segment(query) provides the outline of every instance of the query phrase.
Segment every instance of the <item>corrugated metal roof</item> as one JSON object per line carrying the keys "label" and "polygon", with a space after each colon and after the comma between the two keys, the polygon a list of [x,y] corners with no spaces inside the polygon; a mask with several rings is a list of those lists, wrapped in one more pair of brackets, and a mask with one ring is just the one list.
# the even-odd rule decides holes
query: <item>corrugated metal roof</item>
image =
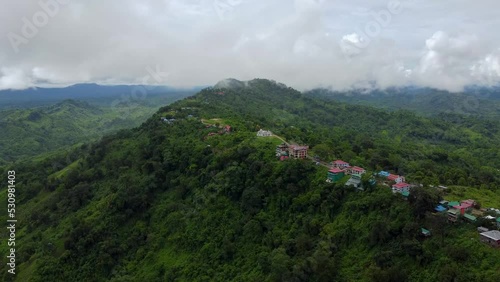
{"label": "corrugated metal roof", "polygon": [[491,231],[481,233],[481,235],[482,235],[486,237],[490,238],[494,240],[500,240],[500,231],[495,230],[491,230]]}

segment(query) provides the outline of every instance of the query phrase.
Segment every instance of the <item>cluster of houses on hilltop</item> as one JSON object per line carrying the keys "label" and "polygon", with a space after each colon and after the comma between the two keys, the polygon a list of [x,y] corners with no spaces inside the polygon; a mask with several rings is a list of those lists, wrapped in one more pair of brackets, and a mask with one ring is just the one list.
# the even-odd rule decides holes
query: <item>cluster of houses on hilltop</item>
{"label": "cluster of houses on hilltop", "polygon": [[[435,211],[439,213],[446,213],[448,221],[451,223],[456,223],[460,219],[470,223],[476,223],[478,220],[477,216],[483,215],[482,211],[475,209],[476,201],[471,199],[459,201],[449,201],[443,200],[435,207]],[[477,229],[480,234],[480,240],[494,247],[500,247],[500,231],[494,230],[490,230],[484,227],[478,227]],[[500,217],[496,218],[492,216],[485,216],[484,219],[489,220],[496,220],[496,227],[500,229]]]}
{"label": "cluster of houses on hilltop", "polygon": [[285,143],[281,143],[283,144],[278,145],[276,149],[276,156],[280,158],[281,161],[285,160],[289,158],[303,159],[307,158],[308,154],[308,151],[309,147],[307,146],[293,145],[289,145]]}
{"label": "cluster of houses on hilltop", "polygon": [[411,185],[407,183],[405,177],[400,175],[392,174],[390,172],[384,171],[380,171],[378,174],[379,177],[385,178],[388,182],[393,183],[391,187],[393,193],[399,193],[403,195],[404,197],[408,197],[410,192]]}
{"label": "cluster of houses on hilltop", "polygon": [[477,217],[471,214],[476,204],[475,200],[470,199],[464,200],[460,202],[454,201],[449,202],[445,200],[441,201],[438,206],[434,209],[438,212],[447,212],[448,222],[457,222],[460,217],[468,221],[473,223],[477,221]]}
{"label": "cluster of houses on hilltop", "polygon": [[[346,175],[351,175],[351,177],[346,183],[347,186],[352,185],[357,188],[361,188],[361,177],[366,171],[365,169],[357,166],[352,166],[348,163],[342,160],[337,160],[331,163],[332,169],[328,170],[327,182],[332,183],[336,182],[341,179]],[[400,193],[407,197],[409,194],[409,190],[411,187],[411,185],[406,183],[405,176],[395,175],[388,172],[382,171],[378,175],[386,179],[390,182],[393,183],[392,188],[393,193]],[[375,180],[371,179],[372,184],[375,184]]]}
{"label": "cluster of houses on hilltop", "polygon": [[[330,169],[328,172],[326,182],[333,183],[337,182],[349,174],[351,178],[344,184],[347,186],[353,186],[359,190],[363,190],[361,176],[367,172],[364,168],[356,166],[351,166],[349,163],[342,160],[337,160],[330,163]],[[450,222],[456,222],[460,218],[472,223],[477,222],[477,217],[472,214],[476,203],[473,199],[470,199],[459,202],[454,202],[442,201],[436,206],[435,210],[440,213],[446,213]],[[410,189],[413,185],[407,183],[404,176],[398,175],[385,171],[380,171],[377,175],[382,178],[386,179],[385,184],[391,183],[392,193],[400,193],[405,197],[409,197]],[[308,155],[309,146],[289,145],[285,142],[276,147],[276,156],[283,160],[290,158],[305,159]],[[490,230],[483,227],[479,227],[480,237],[481,241],[495,247],[500,247],[500,231],[496,230]],[[256,136],[263,137],[272,136],[272,132],[260,129]],[[421,227],[421,234],[426,237],[431,236],[431,231]],[[496,220],[496,225],[500,230],[500,217],[496,218],[488,216],[487,219]],[[373,185],[377,182],[372,178],[370,182]]]}
{"label": "cluster of houses on hilltop", "polygon": [[326,182],[330,183],[334,183],[338,181],[347,175],[351,176],[349,180],[344,184],[347,186],[354,186],[355,188],[362,189],[361,177],[366,171],[365,169],[357,166],[352,166],[348,163],[342,160],[337,160],[330,163],[331,168],[328,172]]}

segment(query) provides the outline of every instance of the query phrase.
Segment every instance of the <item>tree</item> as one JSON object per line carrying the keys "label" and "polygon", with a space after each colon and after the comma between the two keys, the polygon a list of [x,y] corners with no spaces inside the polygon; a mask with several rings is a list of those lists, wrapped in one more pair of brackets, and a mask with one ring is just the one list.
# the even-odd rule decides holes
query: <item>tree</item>
{"label": "tree", "polygon": [[415,188],[411,189],[409,198],[408,199],[411,205],[415,216],[420,219],[424,218],[427,211],[433,211],[436,205],[439,201],[439,197],[436,191],[426,187],[424,188]]}

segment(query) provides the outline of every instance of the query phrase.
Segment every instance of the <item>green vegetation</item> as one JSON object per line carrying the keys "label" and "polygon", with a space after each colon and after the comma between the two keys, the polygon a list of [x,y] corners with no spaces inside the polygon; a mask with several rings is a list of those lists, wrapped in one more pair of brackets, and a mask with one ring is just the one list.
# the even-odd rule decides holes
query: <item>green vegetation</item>
{"label": "green vegetation", "polygon": [[410,110],[424,115],[431,116],[443,113],[451,113],[467,115],[494,120],[500,120],[500,102],[498,90],[470,89],[462,93],[453,93],[427,88],[392,88],[384,90],[360,91],[337,92],[324,89],[317,89],[307,92],[306,95],[358,105],[367,105],[392,111],[399,110]]}
{"label": "green vegetation", "polygon": [[8,110],[0,111],[0,129],[2,133],[0,137],[0,165],[15,161],[21,158],[31,157],[57,149],[67,148],[80,142],[90,142],[104,135],[126,128],[130,128],[138,126],[158,110],[159,106],[150,106],[146,104],[136,105],[120,105],[115,108],[100,106],[95,106],[81,101],[67,100],[60,103],[50,106],[27,109]]}
{"label": "green vegetation", "polygon": [[[500,281],[500,252],[480,243],[474,226],[463,223],[448,225],[445,218],[432,214],[434,205],[442,196],[434,188],[415,189],[407,201],[384,186],[372,187],[363,192],[326,182],[326,168],[305,160],[277,161],[274,150],[280,139],[255,137],[258,128],[269,129],[290,141],[310,145],[323,160],[341,158],[371,170],[392,170],[417,183],[474,186],[476,194],[499,193],[500,181],[498,176],[500,135],[500,124],[451,114],[425,119],[407,111],[390,112],[335,102],[327,103],[268,80],[256,80],[234,90],[205,89],[196,95],[162,108],[138,128],[120,131],[91,145],[82,145],[68,152],[59,152],[4,168],[17,170],[17,213],[20,226],[17,235],[18,281]],[[220,128],[207,127],[199,121],[217,118],[232,126],[231,133],[207,136]],[[11,281],[5,264],[0,266],[1,280]],[[166,113],[176,120],[171,125],[159,120]],[[427,239],[420,236],[422,226],[434,234]],[[0,253],[6,253],[7,245],[0,245]],[[491,205],[500,207],[500,203],[491,198]],[[453,186],[452,193],[460,191]]]}
{"label": "green vegetation", "polygon": [[500,198],[500,194],[495,189],[494,191],[482,189],[471,187],[451,186],[449,188],[450,192],[446,194],[445,199],[451,201],[458,201],[466,199],[473,199],[480,203],[481,207],[490,208],[492,207],[499,208]]}

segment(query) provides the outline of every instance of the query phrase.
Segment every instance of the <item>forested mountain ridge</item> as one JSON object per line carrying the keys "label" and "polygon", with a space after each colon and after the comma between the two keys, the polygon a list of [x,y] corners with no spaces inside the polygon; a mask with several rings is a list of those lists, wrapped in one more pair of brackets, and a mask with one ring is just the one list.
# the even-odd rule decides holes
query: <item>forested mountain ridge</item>
{"label": "forested mountain ridge", "polygon": [[[124,85],[102,85],[91,83],[85,84],[77,84],[66,87],[58,88],[37,87],[20,90],[0,90],[0,109],[30,108],[44,106],[49,106],[69,99],[78,100],[100,105],[108,105],[115,101],[134,100],[146,100],[150,102],[151,98],[156,99],[167,96],[178,99],[199,91],[200,87],[195,87],[191,89],[178,89],[166,86]],[[160,102],[166,102],[163,98]]]}
{"label": "forested mountain ridge", "polygon": [[[18,281],[454,281],[499,281],[499,252],[479,242],[473,225],[445,226],[442,218],[426,214],[441,197],[434,189],[422,188],[407,203],[384,186],[371,187],[364,192],[325,182],[327,169],[309,161],[293,160],[281,162],[274,157],[275,146],[282,141],[272,138],[257,138],[255,134],[259,128],[269,129],[290,141],[311,146],[314,153],[326,160],[342,158],[373,171],[383,169],[402,174],[415,183],[473,186],[488,191],[499,191],[499,164],[500,127],[498,123],[449,114],[427,119],[406,111],[388,112],[371,108],[315,99],[278,83],[260,79],[251,81],[236,89],[205,89],[196,95],[162,108],[138,128],[121,131],[94,144],[82,146],[67,154],[55,155],[3,168],[17,171],[19,229],[18,234]],[[231,125],[231,133],[210,135],[221,130],[202,124],[201,120],[216,120],[222,125]],[[422,226],[432,229],[436,236],[423,240],[419,235]],[[0,268],[5,281],[12,279],[3,264]],[[161,121],[162,117],[175,120],[171,124]],[[0,246],[0,252],[6,253],[5,246]]]}
{"label": "forested mountain ridge", "polygon": [[472,87],[467,88],[464,92],[456,93],[429,88],[418,88],[404,87],[402,88],[394,88],[370,90],[337,91],[333,91],[326,89],[316,89],[304,92],[305,94],[330,100],[332,99],[336,101],[359,105],[367,105],[393,111],[403,109],[417,112],[426,115],[436,115],[442,113],[451,113],[471,116],[495,120],[500,119],[500,89],[497,87],[490,88]]}
{"label": "forested mountain ridge", "polygon": [[15,161],[21,158],[31,157],[57,149],[63,149],[82,142],[90,142],[106,134],[126,128],[132,128],[138,126],[159,108],[159,106],[151,106],[144,103],[140,104],[120,104],[115,107],[92,105],[84,101],[72,100],[65,100],[54,105],[24,109],[12,109],[0,111],[0,155],[0,165]]}

